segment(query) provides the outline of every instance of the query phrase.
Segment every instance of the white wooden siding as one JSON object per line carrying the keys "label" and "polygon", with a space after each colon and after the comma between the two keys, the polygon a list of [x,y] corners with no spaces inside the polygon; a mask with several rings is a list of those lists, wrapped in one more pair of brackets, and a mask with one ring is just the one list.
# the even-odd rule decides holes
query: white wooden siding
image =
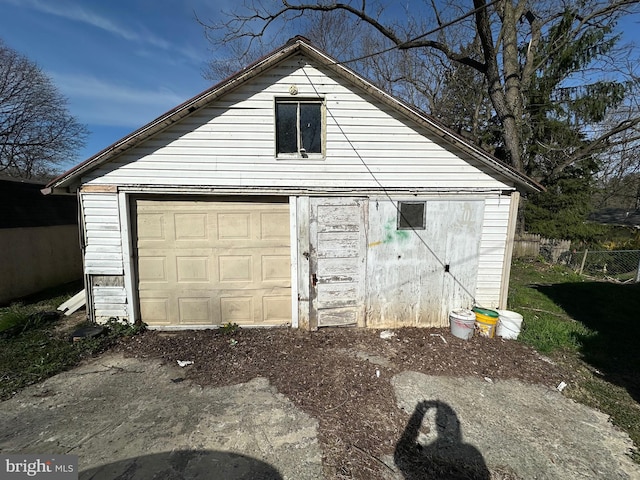
{"label": "white wooden siding", "polygon": [[113,317],[120,320],[128,318],[126,292],[124,287],[106,286],[93,286],[93,299],[95,311],[95,320],[99,322],[103,322]]}
{"label": "white wooden siding", "polygon": [[[298,58],[292,58],[217,101],[91,173],[82,181],[90,183],[128,185],[163,185],[294,188],[346,187],[351,188],[378,188],[380,183],[388,188],[415,188],[441,190],[508,189],[509,184],[497,180],[487,172],[487,168],[447,145],[438,138],[400,118],[398,114],[366,94],[353,91],[341,80],[331,76],[329,72],[307,65],[302,72]],[[295,98],[322,96],[326,99],[327,113],[326,159],[276,159],[274,141],[274,97],[289,97],[289,86],[296,84],[300,93]]]}
{"label": "white wooden siding", "polygon": [[499,308],[504,262],[509,221],[509,215],[511,200],[511,196],[495,196],[486,198],[485,203],[483,227],[480,244],[480,256],[478,268],[478,276],[476,294],[476,301],[479,305],[490,308]]}
{"label": "white wooden siding", "polygon": [[[118,199],[117,193],[94,193],[82,192],[82,198],[85,238],[85,274],[92,276],[100,276],[123,275],[123,256]],[[126,290],[123,286],[114,286],[92,285],[93,308],[95,320],[99,322],[104,322],[113,317],[122,320],[129,319],[128,304]]]}
{"label": "white wooden siding", "polygon": [[96,275],[119,275],[123,274],[122,248],[117,194],[93,193],[82,193],[82,200],[84,220],[85,242],[85,274]]}

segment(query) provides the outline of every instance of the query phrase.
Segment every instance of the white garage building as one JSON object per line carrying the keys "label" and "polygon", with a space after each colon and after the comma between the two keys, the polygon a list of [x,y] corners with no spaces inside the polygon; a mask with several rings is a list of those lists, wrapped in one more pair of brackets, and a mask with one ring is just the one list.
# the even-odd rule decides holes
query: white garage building
{"label": "white garage building", "polygon": [[449,310],[476,305],[505,308],[515,222],[520,192],[539,191],[541,186],[436,123],[432,118],[390,96],[298,36],[289,43],[226,80],[172,110],[50,182],[48,192],[77,192],[81,208],[84,268],[89,316],[98,322],[111,318],[142,322],[157,328],[204,328],[232,322],[245,326],[289,325],[304,328],[343,325],[382,327],[447,325]]}

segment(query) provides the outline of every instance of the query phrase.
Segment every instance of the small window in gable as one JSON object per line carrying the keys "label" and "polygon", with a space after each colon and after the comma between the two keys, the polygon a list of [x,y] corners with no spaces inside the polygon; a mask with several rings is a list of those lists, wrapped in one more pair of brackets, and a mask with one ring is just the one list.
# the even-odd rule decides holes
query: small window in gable
{"label": "small window in gable", "polygon": [[425,202],[399,202],[398,207],[398,230],[423,230],[426,228],[425,217]]}
{"label": "small window in gable", "polygon": [[286,99],[277,99],[276,104],[276,152],[279,157],[304,158],[311,156],[322,156],[323,136],[322,100]]}

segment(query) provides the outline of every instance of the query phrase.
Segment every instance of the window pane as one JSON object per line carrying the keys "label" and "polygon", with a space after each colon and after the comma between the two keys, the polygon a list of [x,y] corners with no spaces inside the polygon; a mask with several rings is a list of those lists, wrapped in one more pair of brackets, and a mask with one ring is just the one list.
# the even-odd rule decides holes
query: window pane
{"label": "window pane", "polygon": [[300,122],[302,145],[307,153],[321,153],[322,138],[321,117],[321,105],[318,103],[312,103],[304,104],[300,104]]}
{"label": "window pane", "polygon": [[425,217],[424,213],[425,203],[412,203],[400,202],[399,207],[398,229],[425,229]]}
{"label": "window pane", "polygon": [[297,104],[276,104],[276,145],[277,153],[294,153],[298,151],[297,142]]}

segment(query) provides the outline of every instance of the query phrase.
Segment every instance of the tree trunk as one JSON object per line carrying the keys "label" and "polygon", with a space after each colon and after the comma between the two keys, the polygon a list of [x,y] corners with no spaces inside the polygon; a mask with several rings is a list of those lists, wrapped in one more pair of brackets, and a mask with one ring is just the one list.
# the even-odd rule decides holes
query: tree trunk
{"label": "tree trunk", "polygon": [[484,72],[488,82],[490,98],[503,127],[504,146],[510,163],[517,171],[524,172],[524,167],[522,157],[523,144],[519,124],[522,114],[522,98],[520,92],[520,81],[515,12],[510,0],[505,0],[496,4],[496,8],[500,11],[503,21],[503,40],[505,47],[503,51],[503,71],[506,83],[502,84],[496,50],[485,0],[474,0],[474,7],[478,10],[475,16],[476,26],[482,49],[486,71]]}

